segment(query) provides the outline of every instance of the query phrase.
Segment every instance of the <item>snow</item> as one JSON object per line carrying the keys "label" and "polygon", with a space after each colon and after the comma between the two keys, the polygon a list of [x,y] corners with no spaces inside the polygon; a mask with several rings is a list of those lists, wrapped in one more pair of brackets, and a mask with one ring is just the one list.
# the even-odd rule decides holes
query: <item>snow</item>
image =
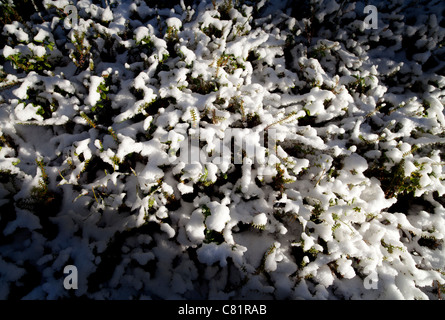
{"label": "snow", "polygon": [[139,26],[141,27],[137,27],[134,31],[134,34],[135,40],[138,44],[140,42],[145,38],[146,38],[150,36],[150,30],[149,28],[144,26]]}
{"label": "snow", "polygon": [[258,226],[265,226],[267,223],[267,218],[266,214],[262,213],[260,213],[254,217],[252,221],[253,225]]}
{"label": "snow", "polygon": [[204,240],[204,233],[205,229],[204,220],[204,216],[201,211],[195,210],[192,214],[189,221],[188,222],[185,229],[187,232],[188,236],[191,241],[195,243],[199,243],[200,241]]}
{"label": "snow", "polygon": [[5,58],[9,58],[8,57],[17,53],[18,53],[18,50],[16,50],[13,48],[7,45],[5,45],[2,50],[3,55]]}
{"label": "snow", "polygon": [[24,27],[19,23],[16,21],[14,21],[10,24],[6,24],[4,28],[7,33],[10,34],[14,34],[19,42],[27,42],[29,39],[29,34],[24,31]]}
{"label": "snow", "polygon": [[113,19],[113,13],[110,8],[111,7],[107,7],[107,9],[106,7],[102,14],[102,21],[112,21]]}
{"label": "snow", "polygon": [[168,27],[174,28],[178,30],[181,28],[182,24],[181,20],[176,17],[167,18],[165,22]]}
{"label": "snow", "polygon": [[[438,299],[437,286],[445,286],[444,268],[445,262],[444,156],[445,130],[443,61],[444,17],[445,4],[438,1],[430,8],[392,3],[379,6],[378,30],[365,29],[363,2],[342,3],[338,0],[318,0],[307,3],[314,15],[307,17],[289,1],[231,2],[233,7],[225,12],[224,1],[183,1],[171,8],[142,1],[101,1],[84,0],[75,2],[80,15],[77,28],[68,30],[56,12],[65,8],[69,1],[44,1],[47,10],[25,22],[12,21],[3,27],[0,111],[0,212],[15,213],[2,215],[0,235],[6,240],[0,244],[0,298],[53,299],[76,297],[98,299]],[[63,288],[63,268],[71,263],[80,270],[79,289],[71,293]],[[25,290],[19,298],[12,288],[33,270],[41,272],[42,280]],[[94,287],[91,280],[104,268],[113,267],[114,273]],[[106,81],[109,90],[101,94],[99,86]],[[372,279],[377,288],[367,286]]]}
{"label": "snow", "polygon": [[206,218],[205,223],[207,227],[211,230],[214,230],[220,232],[224,229],[225,225],[230,219],[230,209],[226,206],[222,204],[220,204],[214,201],[213,201],[207,204],[209,208],[211,213],[209,217]]}
{"label": "snow", "polygon": [[103,82],[103,78],[98,76],[93,76],[90,78],[89,91],[89,95],[86,97],[85,102],[91,106],[95,106],[97,103],[101,98],[100,94],[98,91],[98,86]]}

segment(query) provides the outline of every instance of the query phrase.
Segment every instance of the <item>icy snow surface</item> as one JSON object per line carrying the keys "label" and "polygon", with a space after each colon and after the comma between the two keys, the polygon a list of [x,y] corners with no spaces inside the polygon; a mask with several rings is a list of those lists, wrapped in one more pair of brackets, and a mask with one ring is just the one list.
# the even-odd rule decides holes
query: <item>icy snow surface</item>
{"label": "icy snow surface", "polygon": [[[55,299],[77,296],[98,299],[438,299],[445,286],[445,172],[444,168],[445,118],[445,3],[441,1],[351,1],[329,0],[299,1],[178,1],[173,8],[161,3],[152,8],[143,0],[81,1],[77,2],[78,24],[69,29],[62,11],[69,1],[44,1],[45,11],[2,26],[0,87],[0,298]],[[65,290],[63,268],[69,264],[78,267],[78,290]],[[367,3],[378,7],[378,29],[365,29],[363,9]]]}

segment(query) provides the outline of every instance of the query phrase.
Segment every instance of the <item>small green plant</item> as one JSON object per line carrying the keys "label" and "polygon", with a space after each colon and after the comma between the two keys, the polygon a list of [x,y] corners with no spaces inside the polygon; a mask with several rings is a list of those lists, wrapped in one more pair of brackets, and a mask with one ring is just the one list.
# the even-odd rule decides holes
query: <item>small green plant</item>
{"label": "small green plant", "polygon": [[41,180],[43,185],[45,186],[45,189],[47,189],[49,183],[49,179],[45,169],[45,165],[42,159],[36,159],[36,162],[40,169],[41,170],[42,180]]}
{"label": "small green plant", "polygon": [[176,103],[176,99],[172,97],[166,97],[162,98],[158,97],[149,102],[144,103],[138,108],[138,112],[145,112],[150,115],[154,115],[157,114],[159,109],[162,108],[166,108],[171,104],[172,104]]}
{"label": "small green plant", "polygon": [[[94,186],[90,189],[92,189],[93,196],[96,202],[97,203],[106,206],[108,205],[106,201],[104,200],[108,197],[112,197],[106,186],[99,185],[101,186]],[[99,200],[100,197],[100,202]]]}
{"label": "small green plant", "polygon": [[29,20],[30,16],[36,12],[36,9],[31,0],[16,0],[12,1],[0,1],[0,30],[2,30],[4,25],[9,24],[15,21],[23,22]]}
{"label": "small green plant", "polygon": [[116,133],[112,127],[109,127],[108,129],[108,133],[112,136],[113,140],[119,144],[119,140]]}
{"label": "small green plant", "polygon": [[0,3],[0,8],[1,12],[0,17],[0,24],[2,27],[7,24],[11,24],[14,21],[22,21],[21,15],[19,14],[15,8],[15,7],[8,3]]}
{"label": "small green plant", "polygon": [[89,67],[93,67],[92,62],[92,58],[91,60],[92,55],[90,51],[91,47],[85,37],[85,33],[74,32],[74,38],[73,42],[74,48],[70,50],[70,57],[73,61],[76,66],[81,70],[85,70]]}
{"label": "small green plant", "polygon": [[264,254],[262,258],[261,262],[257,269],[256,268],[255,274],[259,274],[265,271],[266,261],[269,255],[271,255],[277,248],[276,244],[274,242],[267,250]]}
{"label": "small green plant", "polygon": [[173,59],[174,58],[178,56],[178,52],[175,49],[175,45],[179,42],[179,38],[178,34],[179,30],[176,27],[172,26],[168,26],[164,38],[167,43],[167,49],[169,53],[169,55],[160,59],[160,63],[163,64],[170,55]]}
{"label": "small green plant", "polygon": [[216,37],[217,38],[221,38],[222,36],[222,30],[219,29],[212,24],[211,23],[208,27],[204,27],[202,30],[208,37],[212,38],[212,36]]}
{"label": "small green plant", "polygon": [[246,119],[247,127],[249,128],[253,128],[261,124],[261,118],[259,114],[257,113],[249,113],[248,115],[247,113]]}
{"label": "small green plant", "polygon": [[221,233],[214,230],[210,230],[206,228],[204,231],[205,235],[205,238],[204,243],[213,243],[220,244],[224,242],[224,238],[222,234]]}
{"label": "small green plant", "polygon": [[200,75],[196,78],[192,78],[190,74],[188,74],[187,77],[187,81],[189,85],[188,87],[191,91],[204,95],[208,94],[212,92],[216,92],[219,88],[219,84],[214,80],[204,80],[202,75]]}
{"label": "small green plant", "polygon": [[220,116],[216,113],[218,113],[218,109],[214,107],[212,107],[206,106],[206,107],[202,113],[201,120],[215,124],[219,123],[225,120],[226,119],[224,116]]}
{"label": "small green plant", "polygon": [[204,169],[204,173],[200,175],[199,182],[202,186],[207,187],[213,184],[213,182],[209,180],[208,179],[208,170],[205,166]]}
{"label": "small green plant", "polygon": [[[153,41],[150,36],[148,36],[143,38],[139,41],[135,43],[140,47],[147,48],[147,49],[152,50],[154,48],[154,44]],[[142,48],[138,48],[140,49]]]}
{"label": "small green plant", "polygon": [[237,62],[237,61],[236,57],[232,54],[227,54],[223,53],[218,59],[216,64],[217,68],[216,77],[218,77],[219,73],[219,71],[222,67],[225,71],[230,74],[233,74],[234,71],[239,68],[243,69],[246,67],[242,64]]}
{"label": "small green plant", "polygon": [[91,163],[91,158],[87,159],[85,159],[83,169],[82,167],[81,173],[85,172],[88,168]]}
{"label": "small green plant", "polygon": [[203,205],[201,208],[202,212],[205,218],[206,217],[207,217],[211,215],[211,213],[210,209],[207,205]]}
{"label": "small green plant", "polygon": [[384,240],[383,238],[381,241],[381,245],[387,250],[389,254],[392,254],[394,251],[394,249],[397,249],[403,252],[404,250],[403,248],[399,246],[395,246],[391,244],[387,244]]}
{"label": "small green plant", "polygon": [[165,36],[167,43],[172,42],[172,43],[176,43],[179,39],[178,34],[178,30],[176,27],[172,26],[168,26],[166,32],[166,36]]}
{"label": "small green plant", "polygon": [[[141,61],[141,54],[144,53],[147,57],[151,56],[154,50],[154,45],[153,41],[150,36],[148,36],[143,38],[139,41],[136,41],[136,46],[133,47],[129,50],[128,57],[130,65],[132,63]],[[144,65],[149,62],[145,61],[144,60]]]}
{"label": "small green plant", "polygon": [[81,112],[80,115],[92,128],[96,128],[97,125],[96,125],[94,121],[83,112]]}
{"label": "small green plant", "polygon": [[421,188],[420,184],[420,180],[421,176],[420,172],[423,168],[423,165],[416,162],[413,164],[419,169],[412,172],[409,176],[405,177],[404,163],[405,165],[405,159],[402,159],[399,163],[395,164],[389,171],[382,167],[376,166],[370,169],[370,173],[374,176],[380,180],[382,188],[384,192],[386,197],[391,198],[395,197],[400,194],[413,194],[416,190]]}
{"label": "small green plant", "polygon": [[192,127],[195,128],[197,127],[199,121],[199,117],[195,109],[196,108],[190,108],[190,112],[192,120]]}
{"label": "small green plant", "polygon": [[327,53],[331,48],[327,46],[323,43],[322,43],[318,46],[313,48],[311,52],[310,52],[308,56],[316,59],[320,59],[326,56]]}
{"label": "small green plant", "polygon": [[36,159],[36,164],[40,169],[41,173],[41,177],[38,182],[38,185],[31,188],[31,194],[29,198],[23,199],[19,199],[17,203],[18,207],[29,210],[37,214],[42,214],[43,212],[48,215],[52,215],[57,211],[60,204],[60,198],[56,193],[49,189],[49,178],[46,172],[45,165],[42,159]]}
{"label": "small green plant", "polygon": [[37,109],[35,113],[43,117],[43,119],[48,119],[52,117],[52,113],[57,110],[58,106],[57,100],[53,98],[54,99],[48,100],[44,95],[44,87],[42,82],[38,82],[28,88],[27,93],[27,98],[18,102],[24,105],[30,104]]}
{"label": "small green plant", "polygon": [[256,229],[257,229],[262,231],[266,229],[266,225],[265,224],[263,225],[254,224],[252,221],[251,226],[254,227]]}
{"label": "small green plant", "polygon": [[285,178],[285,171],[282,167],[281,164],[276,164],[276,167],[277,173],[272,179],[272,185],[273,189],[280,192],[281,195],[284,192],[285,184],[291,183],[295,181],[294,179],[289,178]]}
{"label": "small green plant", "polygon": [[121,160],[115,155],[110,158],[113,164],[113,169],[117,169],[115,168],[118,167],[121,162]]}
{"label": "small green plant", "polygon": [[338,222],[334,222],[336,223],[332,226],[331,230],[334,235],[334,232],[342,225]]}
{"label": "small green plant", "polygon": [[365,77],[362,77],[357,75],[353,75],[354,79],[355,78],[357,79],[355,81],[348,84],[347,87],[347,88],[350,93],[357,92],[361,94],[362,94],[366,93],[369,90],[370,86],[368,85],[366,85],[366,81]]}
{"label": "small green plant", "polygon": [[54,66],[49,60],[49,54],[45,54],[41,56],[39,56],[32,54],[27,54],[17,53],[7,57],[6,60],[11,61],[15,68],[16,68],[27,73],[34,71],[41,74],[46,70],[53,70]]}
{"label": "small green plant", "polygon": [[[436,280],[437,286],[437,290],[438,298],[439,300],[443,300],[443,298],[445,295],[445,285],[440,283],[440,282]],[[443,272],[440,273],[444,274]]]}
{"label": "small green plant", "polygon": [[220,19],[223,20],[229,20],[231,19],[230,15],[230,11],[233,9],[235,4],[236,4],[236,1],[230,0],[224,0],[223,3],[217,6],[215,1],[212,1],[214,8],[216,8],[218,11],[220,15]]}
{"label": "small green plant", "polygon": [[[323,222],[320,218],[320,216],[324,211],[320,203],[316,203],[313,207],[312,213],[310,219],[310,221],[312,221],[317,224],[319,224]],[[335,217],[336,215],[338,219],[338,217],[334,212],[333,216],[334,220],[336,220]]]}
{"label": "small green plant", "polygon": [[100,100],[96,103],[97,104],[90,109],[94,112],[95,112],[99,109],[96,108],[104,109],[102,108],[108,107],[111,103],[111,101],[108,95],[110,88],[110,83],[111,77],[107,76],[104,76],[104,81],[101,82],[97,88],[97,91],[100,95]]}
{"label": "small green plant", "polygon": [[434,250],[440,247],[440,246],[443,242],[443,240],[441,239],[437,239],[436,237],[432,236],[423,236],[418,240],[418,244],[421,246],[424,246],[430,248],[428,249]]}
{"label": "small green plant", "polygon": [[240,112],[242,117],[242,121],[245,122],[246,120],[246,116],[244,108],[244,102],[242,98],[238,97],[232,97],[229,102],[227,109],[229,111],[233,113],[238,112]]}

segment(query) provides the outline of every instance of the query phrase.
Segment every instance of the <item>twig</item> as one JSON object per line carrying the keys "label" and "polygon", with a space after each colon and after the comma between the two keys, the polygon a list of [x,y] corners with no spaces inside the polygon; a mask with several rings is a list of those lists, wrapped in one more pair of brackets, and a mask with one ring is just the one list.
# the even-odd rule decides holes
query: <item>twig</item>
{"label": "twig", "polygon": [[294,111],[292,112],[287,116],[280,120],[274,122],[270,124],[264,128],[264,131],[266,131],[272,126],[283,122],[287,120],[293,116],[296,115],[296,112]]}
{"label": "twig", "polygon": [[320,176],[315,185],[316,187],[318,184],[324,176],[325,172],[326,172],[326,168],[324,168],[320,175]]}
{"label": "twig", "polygon": [[42,20],[43,22],[47,22],[46,21],[42,16],[36,4],[35,4],[34,0],[31,0],[32,3],[36,12],[37,12],[39,16]]}

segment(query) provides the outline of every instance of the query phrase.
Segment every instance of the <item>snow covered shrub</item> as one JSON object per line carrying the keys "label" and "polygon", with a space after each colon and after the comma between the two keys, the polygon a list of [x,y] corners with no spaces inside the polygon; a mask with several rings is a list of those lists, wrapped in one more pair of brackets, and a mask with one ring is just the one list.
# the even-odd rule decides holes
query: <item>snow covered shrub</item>
{"label": "snow covered shrub", "polygon": [[[0,54],[0,262],[1,298],[53,299],[79,297],[102,299],[172,298],[205,299],[441,299],[445,282],[444,86],[444,19],[440,14],[445,8],[441,1],[369,1],[378,8],[377,30],[365,28],[364,2],[329,0],[293,1],[143,1],[109,0],[104,8],[99,1],[77,0],[78,24],[68,29],[65,25],[67,1],[45,1],[33,11],[19,16],[22,7],[2,0],[2,48]],[[63,289],[63,269],[67,264],[78,267],[78,290]]]}

